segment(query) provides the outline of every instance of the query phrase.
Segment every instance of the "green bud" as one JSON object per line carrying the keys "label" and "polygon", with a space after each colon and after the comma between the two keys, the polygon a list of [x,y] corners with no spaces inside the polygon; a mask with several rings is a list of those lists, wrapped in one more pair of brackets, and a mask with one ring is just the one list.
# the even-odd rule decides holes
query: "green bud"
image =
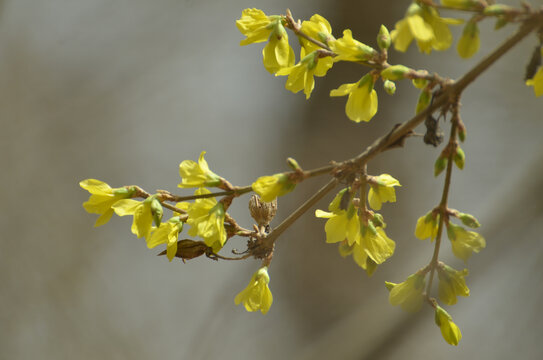
{"label": "green bud", "polygon": [[389,80],[385,80],[384,84],[383,86],[388,95],[392,95],[394,94],[396,90],[396,86],[395,83]]}
{"label": "green bud", "polygon": [[464,213],[460,213],[459,212],[458,217],[464,225],[469,227],[472,228],[476,228],[480,227],[480,224],[477,219],[473,216],[469,214]]}
{"label": "green bud", "polygon": [[383,228],[387,225],[384,223],[384,219],[382,215],[377,213],[375,213],[373,218],[372,221],[373,225],[376,227],[381,227]]}
{"label": "green bud", "polygon": [[464,168],[465,160],[465,155],[464,151],[459,147],[461,146],[457,146],[456,153],[454,157],[454,161],[457,167],[462,170]]}
{"label": "green bud", "polygon": [[386,80],[399,80],[404,79],[407,74],[411,69],[403,65],[393,65],[381,71],[381,77]]}
{"label": "green bud", "polygon": [[457,44],[457,51],[460,56],[465,59],[472,57],[478,51],[480,46],[479,29],[477,23],[474,21],[469,21],[463,29],[463,33]]}
{"label": "green bud", "polygon": [[423,89],[428,84],[428,80],[424,79],[413,79],[412,82],[413,86],[414,86],[419,89]]}
{"label": "green bud", "polygon": [[288,166],[294,170],[301,170],[301,168],[295,159],[294,159],[290,157],[288,159],[287,157],[287,162]]}
{"label": "green bud", "polygon": [[445,157],[440,156],[436,161],[434,167],[434,176],[436,177],[447,167],[448,159]]}
{"label": "green bud", "polygon": [[494,30],[498,30],[502,28],[509,23],[506,17],[501,16],[499,17],[498,17],[494,26]]}
{"label": "green bud", "polygon": [[464,124],[461,124],[458,129],[458,137],[462,143],[463,142],[465,141],[466,134],[466,130],[465,126],[462,125]]}
{"label": "green bud", "polygon": [[163,210],[162,206],[160,202],[156,197],[152,197],[151,203],[150,205],[151,211],[155,225],[158,227],[160,226],[163,214]]}
{"label": "green bud", "polygon": [[503,15],[509,12],[512,8],[509,6],[504,5],[500,4],[496,4],[485,7],[485,8],[483,12],[483,15],[490,16],[494,16]]}
{"label": "green bud", "polygon": [[381,25],[377,38],[377,42],[380,49],[385,50],[389,48],[391,44],[391,37],[389,32],[387,28],[383,25]]}
{"label": "green bud", "polygon": [[122,195],[126,197],[127,198],[131,197],[136,191],[135,187],[131,186],[132,187],[125,187],[113,189],[113,194],[116,195]]}
{"label": "green bud", "polygon": [[420,95],[417,103],[416,110],[416,114],[417,114],[424,110],[430,103],[431,98],[431,94],[428,92],[423,90]]}

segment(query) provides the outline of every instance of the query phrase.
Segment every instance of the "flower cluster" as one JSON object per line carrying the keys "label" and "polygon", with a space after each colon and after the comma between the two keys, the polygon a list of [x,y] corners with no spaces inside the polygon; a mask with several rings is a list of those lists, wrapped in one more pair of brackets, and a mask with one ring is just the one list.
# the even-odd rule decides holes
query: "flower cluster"
{"label": "flower cluster", "polygon": [[395,248],[395,242],[388,237],[384,230],[385,224],[381,215],[366,211],[359,214],[360,209],[356,207],[350,188],[345,188],[338,193],[328,207],[329,212],[318,209],[314,212],[316,217],[328,219],[325,225],[326,239],[326,243],[340,243],[339,251],[343,257],[351,255],[357,264],[364,269],[370,275],[374,272],[378,265],[384,262],[393,255]]}

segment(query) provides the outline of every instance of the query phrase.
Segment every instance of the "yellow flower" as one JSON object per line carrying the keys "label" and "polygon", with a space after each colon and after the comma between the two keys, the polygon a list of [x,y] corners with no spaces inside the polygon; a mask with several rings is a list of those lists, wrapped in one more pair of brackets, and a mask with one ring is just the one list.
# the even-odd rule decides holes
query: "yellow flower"
{"label": "yellow flower", "polygon": [[[320,77],[325,76],[328,69],[332,66],[332,62],[322,62],[317,51],[314,51],[303,58],[299,63],[294,66],[280,69],[276,74],[276,76],[280,76],[289,75],[286,84],[286,89],[296,93],[303,89],[307,99],[309,99],[311,93],[314,87],[314,75]],[[324,64],[324,66],[319,66],[319,64]]]}
{"label": "yellow flower", "polygon": [[94,226],[97,227],[106,224],[112,216],[114,212],[112,207],[117,201],[131,197],[135,190],[132,188],[118,188],[112,189],[107,183],[94,179],[86,179],[79,183],[80,186],[91,194],[88,201],[82,204],[87,212],[101,215],[96,221]]}
{"label": "yellow flower", "polygon": [[199,157],[198,163],[191,160],[185,160],[179,164],[179,172],[182,179],[182,182],[178,184],[178,187],[183,188],[215,186],[219,185],[221,181],[219,176],[210,171],[207,161],[204,159],[205,151],[202,151]]}
{"label": "yellow flower", "polygon": [[441,307],[437,306],[435,313],[435,322],[440,328],[443,337],[449,344],[457,346],[462,337],[461,331],[458,327],[452,320],[451,316]]}
{"label": "yellow flower", "polygon": [[400,305],[403,310],[410,312],[416,312],[420,310],[423,302],[423,295],[425,284],[425,277],[416,273],[409,276],[406,281],[398,284],[388,282],[384,282],[390,292],[389,297],[389,302],[394,306]]}
{"label": "yellow flower", "polygon": [[460,24],[461,20],[441,18],[437,10],[429,6],[412,3],[408,9],[405,18],[397,22],[394,29],[391,34],[395,49],[404,53],[415,38],[420,51],[429,54],[432,49],[440,51],[448,49],[452,43],[453,39],[452,35],[448,27],[449,24],[453,25]]}
{"label": "yellow flower", "polygon": [[462,35],[458,42],[457,49],[458,53],[461,57],[466,59],[472,57],[478,51],[480,46],[479,29],[476,22],[472,21],[469,21],[464,28]]}
{"label": "yellow flower", "polygon": [[293,49],[289,46],[288,35],[283,25],[283,18],[277,15],[271,16],[266,16],[265,13],[257,9],[246,9],[242,11],[242,17],[236,21],[236,25],[241,33],[248,37],[241,41],[239,45],[244,45],[261,42],[269,40],[263,51],[263,62],[266,69],[271,73],[275,73],[280,69],[286,67],[293,66],[295,57]]}
{"label": "yellow flower", "polygon": [[378,100],[376,92],[373,88],[373,80],[371,74],[366,74],[358,83],[350,83],[341,85],[338,89],[335,89],[330,92],[330,96],[335,97],[349,95],[346,105],[346,113],[350,120],[358,123],[362,121],[368,122],[376,114],[378,106]]}
{"label": "yellow flower", "polygon": [[440,300],[449,305],[453,305],[457,303],[457,296],[469,296],[470,291],[465,282],[465,278],[468,274],[468,270],[466,269],[458,271],[444,264],[438,267],[439,287],[438,291]]}
{"label": "yellow flower", "polygon": [[478,253],[482,249],[486,247],[486,242],[484,238],[479,234],[475,232],[466,230],[462,227],[451,223],[447,225],[447,233],[452,245],[452,250],[455,256],[462,259],[466,262],[471,256],[473,252]]}
{"label": "yellow flower", "polygon": [[[528,86],[533,86],[536,97],[542,96],[543,94],[543,66],[541,66],[532,79],[528,79],[526,82],[527,87]],[[543,46],[541,49],[541,56],[543,56]]]}
{"label": "yellow flower", "polygon": [[439,215],[434,215],[434,211],[430,211],[425,215],[419,218],[416,225],[415,234],[416,237],[421,240],[424,240],[428,238],[432,241],[437,237],[438,228],[439,224]]}
{"label": "yellow flower", "polygon": [[[318,40],[327,45],[329,41],[335,40],[332,35],[332,31],[331,27],[329,23],[325,18],[318,14],[314,14],[309,21],[303,21],[301,30],[305,34],[314,39]],[[301,50],[301,59],[307,54],[321,48],[319,46],[300,36]]]}
{"label": "yellow flower", "polygon": [[161,244],[167,244],[167,249],[166,254],[170,262],[174,258],[177,252],[177,242],[179,234],[183,228],[183,221],[182,223],[177,215],[176,217],[172,217],[169,221],[165,223],[161,223],[160,227],[159,227],[153,231],[150,237],[146,242],[149,249],[153,248]]}
{"label": "yellow flower", "polygon": [[381,264],[394,254],[395,246],[395,242],[388,237],[382,227],[377,227],[372,224],[370,221],[368,225],[360,224],[361,239],[360,244],[365,253],[377,264]]}
{"label": "yellow flower", "polygon": [[267,41],[272,31],[272,21],[281,18],[277,16],[271,17],[266,16],[262,10],[253,8],[251,9],[246,9],[242,11],[242,15],[240,19],[236,21],[236,26],[241,33],[248,37],[240,42],[241,46],[253,43],[257,43]]}
{"label": "yellow flower", "polygon": [[140,202],[132,199],[126,199],[117,201],[112,207],[117,215],[120,216],[133,215],[133,223],[131,229],[132,233],[136,235],[139,238],[144,237],[148,239],[151,233],[152,228],[153,216],[151,208],[151,204],[154,198],[152,196]]}
{"label": "yellow flower", "polygon": [[[213,198],[202,198],[194,200],[194,203],[180,203],[178,207],[186,210],[188,215],[187,224],[191,226],[187,233],[191,236],[199,236],[203,238],[206,245],[213,248],[213,252],[218,252],[225,244],[227,236],[224,226],[225,214],[224,205]],[[207,194],[211,192],[204,188],[200,188],[195,191],[195,195]]]}
{"label": "yellow flower", "polygon": [[264,266],[254,273],[247,287],[238,294],[235,298],[235,304],[238,305],[242,302],[248,312],[252,312],[260,310],[262,314],[266,314],[272,305],[273,297],[271,292],[268,286],[270,279],[267,271],[267,267]]}
{"label": "yellow flower", "polygon": [[[353,260],[362,268],[367,272],[368,276],[370,276],[374,273],[377,268],[378,264],[370,258],[364,248],[361,244],[355,244],[350,248],[352,248],[351,252],[353,256]],[[340,253],[341,255],[341,250]]]}
{"label": "yellow flower", "polygon": [[398,180],[394,178],[388,174],[383,174],[373,178],[370,182],[370,189],[368,195],[368,201],[371,207],[376,210],[380,210],[382,203],[387,202],[396,202],[396,198],[394,186],[401,186]]}
{"label": "yellow flower", "polygon": [[329,41],[329,45],[333,52],[338,55],[333,59],[334,62],[343,61],[351,61],[353,62],[368,61],[374,56],[378,54],[373,48],[353,39],[351,29],[347,29],[343,31],[343,37],[339,39]]}
{"label": "yellow flower", "polygon": [[333,243],[340,242],[347,239],[349,245],[360,242],[360,220],[356,209],[353,204],[349,202],[345,209],[341,207],[341,203],[344,196],[349,196],[348,189],[346,188],[339,192],[330,204],[328,208],[331,212],[327,212],[317,209],[315,212],[315,216],[319,218],[325,218],[330,219],[325,223],[326,241],[328,243]]}
{"label": "yellow flower", "polygon": [[295,188],[296,184],[290,181],[289,177],[285,174],[280,173],[270,176],[263,176],[258,178],[252,185],[252,189],[261,197],[262,201],[266,202],[270,202],[277,198],[278,196],[282,196],[290,192]]}

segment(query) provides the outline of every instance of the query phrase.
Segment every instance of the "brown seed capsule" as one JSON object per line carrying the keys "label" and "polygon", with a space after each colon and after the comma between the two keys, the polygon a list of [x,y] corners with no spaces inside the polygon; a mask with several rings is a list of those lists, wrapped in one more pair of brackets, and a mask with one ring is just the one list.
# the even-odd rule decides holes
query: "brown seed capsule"
{"label": "brown seed capsule", "polygon": [[[188,239],[184,239],[177,242],[177,251],[175,257],[181,258],[184,262],[185,259],[192,259],[200,256],[205,254],[209,247],[202,241],[196,241]],[[165,250],[157,255],[166,255],[167,251]]]}
{"label": "brown seed capsule", "polygon": [[277,200],[275,199],[271,202],[267,203],[262,201],[259,196],[255,194],[256,195],[252,195],[249,201],[249,209],[252,217],[256,222],[260,226],[266,226],[271,222],[275,215],[277,211]]}

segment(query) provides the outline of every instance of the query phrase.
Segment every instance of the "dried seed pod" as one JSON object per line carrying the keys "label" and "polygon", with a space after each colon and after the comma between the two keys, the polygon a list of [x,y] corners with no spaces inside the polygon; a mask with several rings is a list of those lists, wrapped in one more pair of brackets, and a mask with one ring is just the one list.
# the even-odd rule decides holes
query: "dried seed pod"
{"label": "dried seed pod", "polygon": [[277,211],[277,200],[275,199],[271,202],[267,203],[262,201],[259,196],[255,194],[256,195],[252,195],[249,201],[249,209],[252,217],[256,222],[260,226],[266,226],[271,222],[275,215]]}
{"label": "dried seed pod", "polygon": [[[183,261],[201,256],[205,254],[210,248],[202,241],[196,241],[188,239],[184,239],[177,242],[177,251],[175,257],[181,258]],[[166,255],[167,251],[165,250],[157,255]]]}

